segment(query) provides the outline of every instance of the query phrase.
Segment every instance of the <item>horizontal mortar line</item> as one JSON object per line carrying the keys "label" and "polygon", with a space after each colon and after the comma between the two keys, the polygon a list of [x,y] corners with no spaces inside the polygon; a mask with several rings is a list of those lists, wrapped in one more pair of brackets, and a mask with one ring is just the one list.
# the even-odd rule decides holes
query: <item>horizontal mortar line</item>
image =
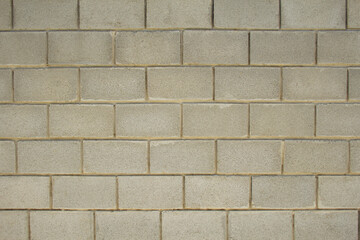
{"label": "horizontal mortar line", "polygon": [[52,208],[54,209],[46,208],[4,208],[0,210],[1,211],[42,211],[82,211],[80,212],[89,211],[110,212],[133,211],[317,211],[315,212],[322,211],[359,211],[360,208],[318,208],[320,209],[312,208],[184,208],[167,208],[161,209],[157,208],[151,209],[152,208],[147,209],[131,208],[123,208],[115,209],[117,208],[104,209],[98,208],[100,209],[94,208],[82,208],[78,209],[74,208]]}
{"label": "horizontal mortar line", "polygon": [[336,29],[332,28],[239,28],[207,27],[201,28],[197,27],[189,28],[174,27],[166,28],[154,28],[148,27],[146,28],[142,27],[140,28],[81,28],[83,29],[73,28],[61,29],[51,28],[45,29],[47,28],[29,29],[24,28],[14,29],[1,29],[0,33],[3,32],[115,32],[113,31],[120,32],[159,32],[182,31],[234,31],[245,32],[249,31],[258,32],[308,32],[322,31],[339,32],[360,31],[360,28],[340,28]]}

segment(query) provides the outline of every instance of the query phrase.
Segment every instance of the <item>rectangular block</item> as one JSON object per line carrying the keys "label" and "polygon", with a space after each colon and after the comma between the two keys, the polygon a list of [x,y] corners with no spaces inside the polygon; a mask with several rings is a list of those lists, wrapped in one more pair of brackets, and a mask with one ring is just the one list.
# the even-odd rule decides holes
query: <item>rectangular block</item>
{"label": "rectangular block", "polygon": [[342,100],[346,100],[347,96],[347,70],[344,68],[319,68],[301,67],[296,68],[283,68],[283,99],[288,100],[331,100],[335,101]]}
{"label": "rectangular block", "polygon": [[116,208],[116,177],[87,176],[53,176],[53,207],[57,209],[112,209]]}
{"label": "rectangular block", "polygon": [[63,68],[49,68],[47,69],[16,69],[14,72],[14,87],[15,101],[45,101],[68,102],[77,100],[78,92],[78,70],[74,68],[69,69]]}
{"label": "rectangular block", "polygon": [[102,211],[104,212],[96,212],[96,237],[99,239],[115,240],[122,239],[139,239],[158,240],[160,237],[160,216],[159,212],[155,211],[130,211],[108,212]]}
{"label": "rectangular block", "polygon": [[281,27],[287,29],[345,29],[346,5],[345,0],[287,0],[281,3]]}
{"label": "rectangular block", "polygon": [[280,100],[280,68],[244,67],[215,67],[215,99],[218,100]]}
{"label": "rectangular block", "polygon": [[144,0],[122,0],[118,1],[110,0],[102,1],[100,2],[96,0],[80,0],[80,29],[117,29],[140,28],[144,28]]}
{"label": "rectangular block", "polygon": [[167,64],[169,65],[180,64],[180,32],[176,31],[170,31],[166,32],[156,31],[152,32],[146,31],[141,31],[137,32],[118,32],[116,35],[116,63],[126,65],[137,65],[135,64],[148,65]]}
{"label": "rectangular block", "polygon": [[50,135],[56,137],[113,137],[114,119],[114,109],[113,105],[109,105],[71,104],[65,105],[51,105],[49,109]]}
{"label": "rectangular block", "polygon": [[0,173],[15,173],[16,166],[15,151],[15,145],[13,141],[0,141]]}
{"label": "rectangular block", "polygon": [[25,211],[1,211],[0,214],[0,239],[7,240],[29,239],[28,232],[28,219],[27,212]]}
{"label": "rectangular block", "polygon": [[[0,102],[5,101],[3,102],[8,102],[12,101],[13,94],[12,79],[12,71],[9,69],[1,69],[0,72]],[[0,2],[0,6],[1,4],[3,2]]]}
{"label": "rectangular block", "polygon": [[171,209],[182,208],[183,204],[183,191],[182,176],[121,176],[118,179],[119,203],[119,208],[140,209]]}
{"label": "rectangular block", "polygon": [[317,106],[317,121],[316,136],[356,136],[360,135],[360,104],[321,104]]}
{"label": "rectangular block", "polygon": [[247,208],[249,205],[249,195],[250,181],[249,177],[243,176],[185,176],[185,204],[186,208],[198,208],[203,209],[214,208],[218,209],[237,208]]}
{"label": "rectangular block", "polygon": [[263,140],[219,140],[217,147],[217,168],[219,173],[280,173],[281,169],[281,141]]}
{"label": "rectangular block", "polygon": [[215,145],[214,141],[182,140],[178,141],[150,141],[150,156],[151,172],[154,173],[213,173],[215,170]]}
{"label": "rectangular block", "polygon": [[355,140],[350,142],[350,172],[355,172],[360,173],[360,140]]}
{"label": "rectangular block", "polygon": [[325,32],[318,32],[318,47],[317,54],[318,64],[360,64],[360,48],[358,47],[360,43],[360,32],[356,31],[329,31]]}
{"label": "rectangular block", "polygon": [[185,0],[181,1],[163,0],[149,0],[147,3],[147,27],[150,28],[211,28],[211,15],[212,13],[211,0]]}
{"label": "rectangular block", "polygon": [[347,3],[347,18],[348,28],[360,28],[360,2],[356,0],[349,0]]}
{"label": "rectangular block", "polygon": [[0,32],[0,65],[37,65],[46,64],[46,32]]}
{"label": "rectangular block", "polygon": [[118,141],[100,140],[98,141],[84,141],[83,149],[84,167],[84,172],[89,173],[147,173],[147,141]]}
{"label": "rectangular block", "polygon": [[0,3],[0,29],[5,29],[3,30],[11,29],[12,25],[12,19],[11,0],[2,0]]}
{"label": "rectangular block", "polygon": [[248,114],[248,106],[244,104],[184,104],[183,107],[183,128],[184,136],[189,137],[242,137],[247,136]]}
{"label": "rectangular block", "polygon": [[285,141],[284,166],[284,172],[291,173],[346,173],[348,170],[348,160],[349,156],[348,151],[349,147],[347,142],[343,141]]}
{"label": "rectangular block", "polygon": [[310,104],[250,104],[250,136],[290,136],[295,137],[314,136],[314,106]]}
{"label": "rectangular block", "polygon": [[49,60],[49,64],[111,64],[113,58],[112,33],[108,32],[93,32],[89,31],[87,32],[50,32],[48,36],[48,47],[49,51],[48,56]]}
{"label": "rectangular block", "polygon": [[195,67],[164,67],[160,68],[149,68],[147,77],[148,83],[148,92],[150,100],[186,100],[190,99],[195,100],[212,100],[213,96],[213,76],[211,68]]}
{"label": "rectangular block", "polygon": [[176,104],[118,104],[116,107],[116,132],[117,136],[140,137],[180,137],[180,105]]}
{"label": "rectangular block", "polygon": [[46,137],[47,131],[47,107],[44,105],[0,105],[0,137]]}
{"label": "rectangular block", "polygon": [[349,85],[348,89],[349,93],[349,100],[360,100],[360,69],[354,69],[352,68],[348,70],[349,72]]}
{"label": "rectangular block", "polygon": [[313,239],[336,240],[358,240],[358,215],[357,211],[295,211],[295,238],[300,240],[305,239]]}
{"label": "rectangular block", "polygon": [[268,1],[258,0],[215,0],[214,5],[214,21],[215,27],[222,28],[228,28],[251,29],[279,29],[279,0],[272,0]]}
{"label": "rectangular block", "polygon": [[272,209],[303,208],[315,208],[315,190],[316,186],[314,176],[253,176],[252,181],[252,206],[255,208],[267,209],[268,208]]}
{"label": "rectangular block", "polygon": [[244,239],[260,240],[267,239],[272,239],[285,240],[292,239],[292,213],[285,211],[230,211],[229,214],[229,239],[237,240]]}
{"label": "rectangular block", "polygon": [[212,240],[226,240],[226,213],[222,211],[164,211],[162,221],[162,239],[167,240],[184,240],[182,239],[193,240],[203,239]]}
{"label": "rectangular block", "polygon": [[320,208],[360,208],[360,176],[319,176],[319,183],[318,198]]}
{"label": "rectangular block", "polygon": [[14,0],[14,28],[17,29],[73,29],[77,28],[77,17],[78,19],[77,10],[77,1],[75,0],[60,1],[54,0],[34,0],[30,1],[24,0]]}
{"label": "rectangular block", "polygon": [[183,37],[183,54],[184,64],[233,64],[248,64],[248,32],[232,31],[185,31]]}
{"label": "rectangular block", "polygon": [[8,209],[12,208],[16,209],[33,208],[35,209],[40,208],[50,208],[50,203],[49,199],[50,195],[50,182],[49,177],[44,177],[38,176],[34,177],[26,176],[0,176],[0,192],[2,193],[0,196],[0,209]]}
{"label": "rectangular block", "polygon": [[135,101],[145,101],[145,70],[142,68],[83,68],[80,70],[81,88],[81,99],[84,101],[122,101],[126,100]]}
{"label": "rectangular block", "polygon": [[296,64],[309,65],[315,63],[315,35],[313,32],[291,31],[282,31],[278,32],[274,31],[268,31],[264,32],[251,32],[250,37],[250,60],[251,64],[260,64],[271,65],[275,64],[298,65]]}
{"label": "rectangular block", "polygon": [[80,141],[18,141],[18,171],[21,173],[81,173],[81,162]]}

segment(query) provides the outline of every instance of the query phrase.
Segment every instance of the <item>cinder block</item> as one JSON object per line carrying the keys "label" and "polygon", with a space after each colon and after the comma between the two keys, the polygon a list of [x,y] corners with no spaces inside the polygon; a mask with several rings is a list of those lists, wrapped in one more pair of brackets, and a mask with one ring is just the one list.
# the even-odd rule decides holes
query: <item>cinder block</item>
{"label": "cinder block", "polygon": [[189,137],[242,137],[247,136],[248,114],[248,106],[244,104],[183,104],[183,111],[184,117],[183,128],[184,136]]}
{"label": "cinder block", "polygon": [[348,28],[360,28],[360,2],[356,0],[348,0],[347,5],[347,14]]}
{"label": "cinder block", "polygon": [[147,27],[150,28],[211,28],[211,17],[212,13],[211,0],[184,0],[180,1],[164,0],[149,0],[147,3]]}
{"label": "cinder block", "polygon": [[281,167],[281,141],[268,140],[220,140],[217,144],[217,162],[218,172],[223,173],[280,173]]}
{"label": "cinder block", "polygon": [[182,178],[181,176],[120,176],[118,179],[119,203],[119,208],[140,209],[165,209],[182,208],[183,193]]}
{"label": "cinder block", "polygon": [[243,65],[248,63],[248,33],[239,31],[185,31],[183,36],[184,46],[183,54],[184,59],[184,63],[189,65],[198,64],[243,64]]}
{"label": "cinder block", "polygon": [[360,100],[360,69],[356,68],[354,69],[349,69],[349,100]]}
{"label": "cinder block", "polygon": [[15,145],[13,141],[0,141],[0,173],[14,173],[16,168],[15,149]]}
{"label": "cinder block", "polygon": [[279,29],[279,0],[271,0],[267,1],[259,0],[215,0],[214,5],[214,21],[215,27],[222,28],[228,28],[251,29]]}
{"label": "cinder block", "polygon": [[162,226],[162,238],[165,240],[184,240],[182,239],[193,240],[203,239],[212,240],[225,240],[226,234],[226,213],[222,211],[163,211]]}
{"label": "cinder block", "polygon": [[15,101],[45,101],[68,102],[77,100],[78,90],[78,70],[74,68],[69,69],[63,68],[48,68],[46,69],[19,69],[14,71],[14,87]]}
{"label": "cinder block", "polygon": [[126,100],[133,101],[141,101],[145,100],[145,70],[142,68],[83,68],[80,70],[81,88],[81,99],[84,101],[122,101]]}
{"label": "cinder block", "polygon": [[360,173],[360,140],[355,140],[350,142],[350,172],[355,172]]}
{"label": "cinder block", "polygon": [[3,240],[10,240],[29,239],[28,232],[28,219],[27,212],[25,211],[1,211],[0,214],[0,239]]}
{"label": "cinder block", "polygon": [[316,185],[314,176],[254,176],[252,179],[252,206],[255,208],[267,209],[268,208],[274,209],[303,208],[315,208],[315,191]]}
{"label": "cinder block", "polygon": [[49,199],[50,195],[50,182],[49,177],[44,177],[38,176],[34,177],[30,176],[0,176],[0,192],[2,193],[0,196],[0,209],[19,209],[30,208],[34,209],[41,208],[41,209],[50,207],[50,203]]}
{"label": "cinder block", "polygon": [[53,176],[53,207],[56,209],[112,209],[116,208],[116,177],[87,176]]}
{"label": "cinder block", "polygon": [[215,99],[218,100],[280,100],[280,68],[266,68],[258,67],[254,68],[244,67],[215,67]]}
{"label": "cinder block", "polygon": [[18,171],[21,173],[81,173],[81,164],[80,141],[18,141]]}
{"label": "cinder block", "polygon": [[198,208],[202,209],[215,208],[221,209],[226,208],[247,208],[249,205],[249,195],[250,181],[249,177],[243,176],[185,176],[185,204],[186,208]]}
{"label": "cinder block", "polygon": [[[9,69],[1,69],[0,72],[0,102],[5,101],[3,102],[8,102],[12,101],[12,97],[13,95],[12,90],[13,92],[12,81],[12,71]],[[1,1],[0,3],[1,5]]]}
{"label": "cinder block", "polygon": [[212,100],[213,96],[213,77],[211,68],[199,67],[161,67],[157,68],[148,68],[148,84],[149,100],[186,100],[190,99],[195,100]]}
{"label": "cinder block", "polygon": [[3,0],[1,1],[0,2],[0,29],[2,29],[6,30],[11,29],[12,25],[12,19],[11,0]]}

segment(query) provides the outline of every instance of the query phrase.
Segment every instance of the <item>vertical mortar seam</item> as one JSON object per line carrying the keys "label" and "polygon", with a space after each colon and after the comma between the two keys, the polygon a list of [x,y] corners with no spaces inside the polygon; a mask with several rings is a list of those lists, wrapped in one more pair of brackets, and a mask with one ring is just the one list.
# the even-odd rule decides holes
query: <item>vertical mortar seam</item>
{"label": "vertical mortar seam", "polygon": [[315,59],[315,65],[318,65],[318,31],[315,31],[315,57],[314,55]]}
{"label": "vertical mortar seam", "polygon": [[47,131],[46,129],[47,133],[47,138],[50,138],[50,104],[45,105],[47,106]]}
{"label": "vertical mortar seam", "polygon": [[18,140],[16,140],[14,141],[15,149],[15,173],[18,173],[19,164],[18,157]]}
{"label": "vertical mortar seam", "polygon": [[225,229],[225,239],[228,240],[229,238],[229,211],[227,210],[225,211],[226,215],[226,219],[225,222],[226,220]]}
{"label": "vertical mortar seam", "polygon": [[283,93],[284,89],[283,84],[284,80],[283,82],[283,67],[280,67],[280,94],[279,98],[280,102],[283,101],[283,95],[284,95]]}
{"label": "vertical mortar seam", "polygon": [[50,205],[50,209],[53,209],[53,180],[51,175],[49,178],[49,197]]}
{"label": "vertical mortar seam", "polygon": [[347,161],[348,159],[347,166],[347,172],[350,173],[351,173],[351,141],[349,141],[351,140],[347,141],[348,147],[348,157]]}
{"label": "vertical mortar seam", "polygon": [[279,25],[278,29],[280,30],[282,27],[282,16],[281,11],[282,13],[281,8],[281,0],[279,0],[278,5],[279,16],[278,21],[278,25]]}
{"label": "vertical mortar seam", "polygon": [[246,104],[248,105],[248,111],[247,122],[248,120],[247,125],[247,138],[250,138],[251,131],[250,126],[251,128],[250,120],[251,122],[250,115],[250,108],[251,104],[250,103]]}
{"label": "vertical mortar seam", "polygon": [[186,209],[186,205],[185,192],[185,175],[183,175],[182,178],[182,183],[183,197],[183,207],[182,205],[183,209]]}
{"label": "vertical mortar seam", "polygon": [[149,151],[151,151],[150,147],[151,145],[151,141],[149,140],[147,140],[147,173],[150,174],[151,172],[151,163],[150,156],[151,152]]}
{"label": "vertical mortar seam", "polygon": [[148,67],[145,67],[145,101],[148,102],[149,102],[149,91],[148,76]]}
{"label": "vertical mortar seam", "polygon": [[318,105],[314,104],[314,137],[316,137],[317,131],[317,106]]}
{"label": "vertical mortar seam", "polygon": [[80,0],[77,0],[77,29],[80,29]]}
{"label": "vertical mortar seam", "polygon": [[144,0],[144,29],[147,29],[147,0]]}
{"label": "vertical mortar seam", "polygon": [[315,175],[315,185],[316,183],[315,188],[315,209],[319,209],[318,199],[319,185],[319,178],[318,180],[319,176],[317,175]]}
{"label": "vertical mortar seam", "polygon": [[215,15],[214,17],[215,8],[215,5],[214,0],[211,0],[211,27],[213,30],[215,25],[214,20]]}
{"label": "vertical mortar seam", "polygon": [[180,107],[180,137],[182,140],[183,136],[183,132],[184,118],[183,109],[183,105],[181,102]]}
{"label": "vertical mortar seam", "polygon": [[182,29],[180,32],[180,65],[183,65],[184,63],[184,59],[183,61],[184,55],[184,49],[183,38],[184,32]]}
{"label": "vertical mortar seam", "polygon": [[284,174],[284,169],[285,153],[285,140],[282,140],[281,143],[281,174]]}
{"label": "vertical mortar seam", "polygon": [[249,176],[250,183],[249,184],[249,209],[252,209],[252,183],[253,181],[252,176]]}
{"label": "vertical mortar seam", "polygon": [[251,34],[249,30],[248,35],[248,65],[251,65],[251,49],[250,51],[251,48],[251,44],[250,46],[251,38],[250,36]]}
{"label": "vertical mortar seam", "polygon": [[350,83],[349,76],[350,78],[349,73],[349,68],[347,68],[346,71],[347,71],[346,84],[347,84],[346,87],[346,102],[348,102],[350,97],[349,95],[350,91]]}
{"label": "vertical mortar seam", "polygon": [[214,152],[215,156],[214,158],[215,160],[214,165],[215,169],[213,170],[215,170],[214,174],[217,174],[218,172],[218,141],[219,140],[215,139],[214,144],[215,152],[214,150],[215,154]]}
{"label": "vertical mortar seam", "polygon": [[116,176],[115,179],[116,183],[115,181],[116,192],[115,190],[116,200],[116,208],[118,211],[119,207],[119,182],[118,178],[120,177]]}
{"label": "vertical mortar seam", "polygon": [[80,171],[83,175],[84,171],[84,146],[83,139],[81,139],[80,142],[80,169],[81,167]]}
{"label": "vertical mortar seam", "polygon": [[116,31],[112,31],[111,35],[112,37],[112,64],[115,65],[116,65],[116,37],[117,33]]}
{"label": "vertical mortar seam", "polygon": [[160,240],[162,240],[162,234],[163,236],[162,231],[163,233],[162,228],[162,219],[163,215],[162,217],[163,211],[160,210],[159,215],[159,224],[160,236]]}
{"label": "vertical mortar seam", "polygon": [[77,96],[79,104],[81,101],[81,79],[80,66],[78,69],[78,92]]}
{"label": "vertical mortar seam", "polygon": [[95,215],[96,211],[93,211],[93,234],[94,240],[96,240],[96,213]]}
{"label": "vertical mortar seam", "polygon": [[215,96],[216,98],[215,93],[216,95],[215,84],[216,84],[215,80],[216,82],[215,77],[215,67],[212,67],[212,88],[213,86],[212,93],[212,100],[215,101]]}
{"label": "vertical mortar seam", "polygon": [[114,104],[113,107],[113,136],[115,139],[117,135],[116,130],[116,104]]}
{"label": "vertical mortar seam", "polygon": [[30,215],[30,210],[28,210],[27,213],[27,219],[28,223],[27,221],[28,231],[28,239],[31,240],[31,225],[30,220],[31,222]]}
{"label": "vertical mortar seam", "polygon": [[12,69],[11,70],[11,76],[12,80],[11,78],[12,82],[12,102],[15,102],[15,84],[14,71],[16,70]]}
{"label": "vertical mortar seam", "polygon": [[292,239],[295,240],[295,214],[293,210],[292,213]]}

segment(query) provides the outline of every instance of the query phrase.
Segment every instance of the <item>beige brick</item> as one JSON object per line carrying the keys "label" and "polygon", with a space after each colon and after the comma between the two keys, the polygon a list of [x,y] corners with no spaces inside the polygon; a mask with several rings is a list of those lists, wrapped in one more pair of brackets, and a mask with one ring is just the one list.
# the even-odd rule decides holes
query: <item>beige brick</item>
{"label": "beige brick", "polygon": [[346,100],[347,94],[347,70],[344,68],[318,68],[303,67],[299,68],[283,68],[283,98],[286,100],[335,100],[333,101],[342,100]]}
{"label": "beige brick", "polygon": [[248,64],[248,33],[239,31],[185,31],[183,36],[184,46],[183,54],[185,64]]}
{"label": "beige brick", "polygon": [[150,154],[151,172],[154,173],[213,173],[215,170],[215,143],[212,141],[202,141],[198,140],[192,141],[153,141],[150,144]]}
{"label": "beige brick", "polygon": [[87,104],[82,105],[76,104],[70,104],[66,105],[50,105],[50,115],[49,119],[50,123],[50,135],[57,137],[113,137],[113,132],[114,110],[113,105],[91,105]]}
{"label": "beige brick", "polygon": [[214,19],[215,27],[223,28],[258,29],[277,29],[279,26],[279,0],[271,0],[267,1],[259,0],[215,0],[214,5]]}
{"label": "beige brick", "polygon": [[281,167],[281,141],[253,140],[250,141],[246,140],[219,140],[217,147],[217,161],[218,172],[223,173],[280,173]]}
{"label": "beige brick", "polygon": [[15,153],[15,146],[14,142],[10,141],[0,141],[0,173],[14,173],[15,171],[16,166]]}
{"label": "beige brick", "polygon": [[319,189],[318,198],[320,208],[360,208],[360,176],[319,176]]}
{"label": "beige brick", "polygon": [[212,100],[213,96],[213,77],[211,68],[195,67],[165,67],[161,68],[148,68],[148,84],[149,100],[181,100],[185,99],[200,100]]}
{"label": "beige brick", "polygon": [[212,13],[211,0],[184,0],[180,1],[164,0],[149,0],[147,3],[147,27],[150,28],[211,28],[211,15]]}
{"label": "beige brick", "polygon": [[254,68],[242,67],[215,67],[215,99],[218,100],[279,100],[280,96],[280,68],[266,68],[258,67]]}
{"label": "beige brick", "polygon": [[318,43],[317,58],[319,64],[360,64],[360,48],[358,47],[360,44],[360,32],[354,31],[330,31],[326,32],[318,32]]}
{"label": "beige brick", "polygon": [[19,141],[18,144],[18,171],[21,173],[81,173],[80,141]]}
{"label": "beige brick", "polygon": [[46,33],[42,32],[0,32],[0,65],[37,65],[46,63]]}
{"label": "beige brick", "polygon": [[250,181],[249,177],[241,176],[185,176],[185,206],[188,208],[198,208],[202,209],[213,208],[247,208],[249,205],[249,195]]}
{"label": "beige brick", "polygon": [[317,106],[317,125],[316,132],[317,136],[355,136],[360,135],[360,104],[322,104]]}
{"label": "beige brick", "polygon": [[47,113],[46,106],[36,105],[0,105],[0,137],[45,137],[47,132]]}
{"label": "beige brick", "polygon": [[30,213],[31,239],[45,239],[58,240],[67,239],[88,240],[92,240],[94,231],[93,228],[93,212],[75,211],[35,211]]}
{"label": "beige brick", "polygon": [[349,69],[349,99],[352,100],[360,100],[360,69]]}
{"label": "beige brick", "polygon": [[158,240],[160,237],[160,218],[159,212],[153,211],[123,211],[119,212],[96,212],[96,235],[97,239],[115,240],[122,239],[137,239]]}
{"label": "beige brick", "polygon": [[129,176],[131,177],[122,176],[118,178],[119,204],[119,208],[144,209],[161,209],[182,208],[183,191],[182,182],[182,176]]}
{"label": "beige brick", "polygon": [[248,106],[244,104],[184,104],[183,109],[184,119],[183,126],[184,136],[189,137],[194,137],[196,136],[203,137],[207,136],[212,137],[242,137],[247,136],[248,112]]}
{"label": "beige brick", "polygon": [[144,0],[107,0],[103,1],[91,0],[80,0],[80,28],[85,29],[119,29],[140,28],[144,27]]}
{"label": "beige brick", "polygon": [[50,32],[48,42],[49,54],[48,52],[49,60],[49,64],[111,64],[113,56],[112,41],[112,34],[108,32],[90,32]]}
{"label": "beige brick", "polygon": [[139,32],[118,32],[116,35],[116,63],[128,65],[141,64],[145,65],[150,64],[154,65],[159,64],[180,64],[180,32],[176,31],[163,32],[159,31],[152,32],[146,31],[141,31]]}
{"label": "beige brick", "polygon": [[73,69],[59,68],[51,68],[47,69],[20,69],[14,71],[14,85],[15,101],[73,101],[77,100],[78,90],[78,70],[74,68]]}
{"label": "beige brick", "polygon": [[281,3],[281,27],[287,29],[285,28],[298,29],[345,29],[346,7],[345,0],[287,0],[282,2]]}
{"label": "beige brick", "polygon": [[29,239],[28,234],[28,217],[26,211],[1,211],[0,214],[0,239],[3,240],[10,240]]}
{"label": "beige brick", "polygon": [[138,101],[145,100],[145,70],[142,68],[84,68],[80,70],[81,86],[81,99],[85,101],[101,101],[112,100],[114,101],[119,100],[123,101],[124,100]]}
{"label": "beige brick", "polygon": [[226,213],[221,211],[163,211],[162,226],[162,240],[182,240],[184,239],[191,240],[205,239],[210,240],[226,240]]}
{"label": "beige brick", "polygon": [[4,0],[0,1],[0,29],[6,29],[4,30],[11,29],[12,23],[12,19],[11,0]]}
{"label": "beige brick", "polygon": [[353,172],[359,172],[360,174],[360,140],[350,141],[350,171]]}
{"label": "beige brick", "polygon": [[348,143],[344,141],[328,141],[285,141],[284,170],[284,172],[291,173],[346,173],[348,166]]}
{"label": "beige brick", "polygon": [[314,132],[314,106],[310,104],[250,104],[250,135],[255,136],[289,136],[296,137],[313,136]]}
{"label": "beige brick", "polygon": [[285,240],[292,239],[292,216],[291,212],[281,211],[282,212],[270,211],[230,211],[229,214],[229,239],[233,240],[248,239],[257,240],[270,239]]}
{"label": "beige brick", "polygon": [[282,31],[278,32],[272,31],[267,31],[265,32],[251,32],[250,39],[251,39],[250,46],[250,58],[251,64],[284,64],[288,65],[305,64],[315,64],[315,35],[313,32],[289,31]]}
{"label": "beige brick", "polygon": [[55,176],[53,179],[53,204],[54,208],[64,209],[114,209],[116,206],[116,181],[115,177],[87,176]]}
{"label": "beige brick", "polygon": [[34,177],[22,176],[0,176],[0,192],[2,193],[0,196],[0,208],[4,209],[17,208],[34,208],[32,209],[41,208],[49,208],[50,202],[49,203],[50,189],[50,182],[48,177],[42,177],[38,176]]}
{"label": "beige brick", "polygon": [[116,107],[116,132],[117,136],[144,137],[178,137],[180,134],[180,105],[176,104],[118,104]]}
{"label": "beige brick", "polygon": [[84,150],[84,172],[93,173],[147,173],[147,141],[110,141],[106,140],[104,141],[84,141],[83,152]]}
{"label": "beige brick", "polygon": [[311,208],[315,207],[315,176],[254,176],[252,180],[252,206],[256,208],[265,208],[279,209],[296,208]]}
{"label": "beige brick", "polygon": [[17,29],[69,29],[67,28],[73,29],[77,28],[77,1],[75,0],[60,1],[56,0],[34,0],[30,1],[26,0],[14,0],[14,28]]}
{"label": "beige brick", "polygon": [[347,10],[347,14],[348,28],[360,28],[360,2],[356,0],[348,0],[347,5],[348,6]]}
{"label": "beige brick", "polygon": [[[0,101],[5,101],[3,102],[12,101],[12,78],[12,71],[9,69],[4,69],[0,70]],[[0,3],[1,5],[1,1]],[[0,15],[1,17],[1,13]]]}
{"label": "beige brick", "polygon": [[304,239],[334,240],[357,240],[358,229],[358,213],[354,211],[298,211],[295,214],[295,239],[303,240]]}

